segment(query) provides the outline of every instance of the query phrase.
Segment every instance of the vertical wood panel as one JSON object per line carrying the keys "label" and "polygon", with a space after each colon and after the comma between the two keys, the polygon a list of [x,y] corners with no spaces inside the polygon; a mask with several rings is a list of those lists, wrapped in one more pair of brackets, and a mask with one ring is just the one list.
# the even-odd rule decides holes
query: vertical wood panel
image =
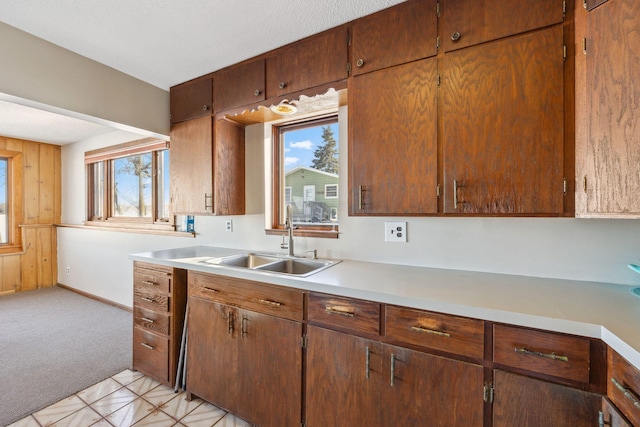
{"label": "vertical wood panel", "polygon": [[38,183],[39,190],[38,193],[38,224],[53,224],[55,221],[55,187],[55,150],[53,145],[47,145],[40,145],[38,174],[39,172]]}
{"label": "vertical wood panel", "polygon": [[13,291],[17,292],[21,291],[21,255],[14,255],[12,256],[4,256],[0,257],[0,292],[4,292]]}
{"label": "vertical wood panel", "polygon": [[24,231],[23,236],[24,253],[22,257],[22,291],[38,289],[38,271],[37,234],[37,230],[33,228],[25,228]]}
{"label": "vertical wood panel", "polygon": [[39,173],[39,144],[25,144],[23,151],[24,155],[24,172],[23,181],[24,185],[23,202],[24,215],[23,220],[24,224],[34,224],[38,223],[39,213],[39,182],[40,178]]}
{"label": "vertical wood panel", "polygon": [[53,257],[52,250],[52,238],[51,227],[41,227],[36,229],[36,245],[37,243],[36,251],[38,263],[37,276],[37,281],[38,287],[47,287],[53,285],[52,280],[52,261]]}

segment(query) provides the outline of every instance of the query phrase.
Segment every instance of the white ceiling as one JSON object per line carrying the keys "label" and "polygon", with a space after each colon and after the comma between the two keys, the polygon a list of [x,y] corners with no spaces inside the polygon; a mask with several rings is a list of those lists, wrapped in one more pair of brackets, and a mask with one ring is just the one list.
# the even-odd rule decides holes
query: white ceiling
{"label": "white ceiling", "polygon": [[[112,0],[105,1],[89,0],[1,0],[0,5],[0,21],[166,90],[173,85],[241,61],[308,36],[404,1],[398,0]],[[23,106],[9,106],[7,102],[0,102],[0,134],[13,137],[62,144],[82,140],[83,130],[88,136],[111,130],[101,125],[88,126],[84,123],[72,122],[56,125],[59,114],[45,113],[29,118],[32,108]],[[7,117],[25,116],[23,125],[12,122],[14,135],[5,134],[10,128]],[[44,133],[42,137],[29,137],[38,131]],[[46,136],[55,128],[56,137]]]}

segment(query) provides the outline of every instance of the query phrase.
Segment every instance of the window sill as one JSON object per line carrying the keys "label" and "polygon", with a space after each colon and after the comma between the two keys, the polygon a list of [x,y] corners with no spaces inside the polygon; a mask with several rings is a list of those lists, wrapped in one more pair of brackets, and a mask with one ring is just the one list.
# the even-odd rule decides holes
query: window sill
{"label": "window sill", "polygon": [[148,234],[169,236],[178,237],[187,237],[196,238],[196,232],[183,232],[166,229],[158,229],[148,228],[151,226],[143,227],[133,227],[113,224],[108,226],[101,223],[97,224],[94,222],[87,221],[84,225],[76,224],[56,224],[56,227],[71,228],[104,231],[123,232],[127,233]]}
{"label": "window sill", "polygon": [[[304,237],[327,238],[333,238],[337,239],[339,236],[339,231],[327,230],[294,230],[294,237]],[[284,229],[265,229],[266,235],[280,235],[284,236],[288,234],[288,231]]]}

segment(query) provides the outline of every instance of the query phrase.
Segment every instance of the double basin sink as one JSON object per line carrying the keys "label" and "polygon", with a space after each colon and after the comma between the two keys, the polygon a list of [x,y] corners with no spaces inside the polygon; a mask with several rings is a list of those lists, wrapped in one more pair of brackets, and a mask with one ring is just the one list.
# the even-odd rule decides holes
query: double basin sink
{"label": "double basin sink", "polygon": [[198,261],[202,264],[213,265],[252,270],[258,272],[269,272],[273,273],[305,277],[318,272],[338,263],[338,260],[313,259],[293,257],[283,255],[252,253],[248,253],[214,258],[209,258]]}

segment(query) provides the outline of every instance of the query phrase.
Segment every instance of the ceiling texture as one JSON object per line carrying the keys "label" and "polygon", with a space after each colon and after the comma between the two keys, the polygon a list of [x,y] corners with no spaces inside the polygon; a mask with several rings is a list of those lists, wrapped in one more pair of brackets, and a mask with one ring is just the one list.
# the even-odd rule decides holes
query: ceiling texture
{"label": "ceiling texture", "polygon": [[[165,90],[179,83],[225,67],[292,42],[404,1],[400,0],[109,0],[1,0],[0,5],[0,21]],[[60,115],[0,100],[0,135],[60,144],[75,142],[91,136],[113,130],[101,125],[86,126],[83,120],[74,119],[57,126],[56,120],[70,119]],[[18,118],[22,115],[29,128],[41,127],[40,133],[58,129],[50,140],[46,137],[31,138],[29,129],[21,130]],[[69,129],[70,135],[63,135]]]}

